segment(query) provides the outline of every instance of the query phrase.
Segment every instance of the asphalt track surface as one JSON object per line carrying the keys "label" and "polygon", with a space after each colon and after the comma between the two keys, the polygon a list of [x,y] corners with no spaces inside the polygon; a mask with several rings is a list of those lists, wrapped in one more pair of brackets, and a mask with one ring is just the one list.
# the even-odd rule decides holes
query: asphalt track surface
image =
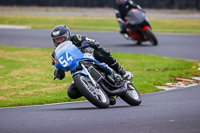
{"label": "asphalt track surface", "polygon": [[[88,102],[86,101],[80,102],[45,105],[25,107],[3,108],[0,109],[0,132],[3,133],[56,133],[127,133],[167,133],[171,132],[178,133],[196,133],[200,132],[200,86],[188,88],[142,95],[143,100],[141,105],[136,107],[132,107],[128,105],[119,98],[117,100],[117,104],[107,109],[98,109]],[[147,43],[140,45],[136,45],[131,42],[126,40],[117,33],[113,32],[101,32],[73,31],[72,34],[79,33],[98,40],[101,44],[101,45],[114,52],[123,52],[145,54],[153,54],[161,56],[174,57],[196,60],[200,59],[199,49],[200,35],[190,34],[156,34],[159,40],[159,46],[152,46]],[[25,47],[44,48],[53,48],[52,43],[49,36],[50,32],[49,30],[28,30],[0,29],[0,44]]]}

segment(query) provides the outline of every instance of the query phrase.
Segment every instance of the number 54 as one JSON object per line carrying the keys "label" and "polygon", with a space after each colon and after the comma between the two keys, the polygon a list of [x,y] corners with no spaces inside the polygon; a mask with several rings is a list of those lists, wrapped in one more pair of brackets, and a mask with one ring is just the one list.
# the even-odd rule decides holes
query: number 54
{"label": "number 54", "polygon": [[67,62],[72,61],[73,61],[73,59],[71,55],[70,58],[67,51],[66,54],[66,60],[62,58],[65,58],[62,56],[60,57],[58,61],[59,61],[62,66],[65,67],[70,63]]}

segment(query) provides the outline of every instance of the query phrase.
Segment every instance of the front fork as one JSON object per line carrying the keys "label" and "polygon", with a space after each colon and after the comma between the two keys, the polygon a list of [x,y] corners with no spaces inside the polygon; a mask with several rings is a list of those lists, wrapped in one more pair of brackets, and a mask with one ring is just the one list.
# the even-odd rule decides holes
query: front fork
{"label": "front fork", "polygon": [[95,87],[98,87],[97,82],[96,82],[88,71],[88,69],[83,65],[85,64],[80,63],[82,67],[87,74],[92,83]]}

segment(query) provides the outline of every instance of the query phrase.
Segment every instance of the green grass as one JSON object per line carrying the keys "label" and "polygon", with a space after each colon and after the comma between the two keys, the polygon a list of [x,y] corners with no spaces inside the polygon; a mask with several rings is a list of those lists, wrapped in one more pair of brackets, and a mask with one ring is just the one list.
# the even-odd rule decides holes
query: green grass
{"label": "green grass", "polygon": [[0,24],[21,25],[30,26],[34,29],[51,29],[57,25],[63,24],[67,25],[70,29],[77,30],[109,30],[107,31],[117,30],[118,26],[117,22],[112,18],[103,18],[79,17],[65,17],[57,16],[59,17],[45,16],[34,16],[16,15],[18,16],[12,15],[0,15]]}
{"label": "green grass", "polygon": [[[0,24],[17,25],[21,25],[30,26],[34,29],[51,29],[57,25],[63,24],[67,25],[70,29],[75,30],[91,30],[112,31],[118,31],[119,27],[116,18],[97,17],[77,16],[73,17],[59,16],[58,17],[54,16],[44,16],[24,15],[12,15],[8,14],[6,15],[0,14]],[[161,19],[157,18],[155,19],[150,19],[150,22],[152,26],[154,32],[159,32],[184,33],[200,33],[200,19],[171,19]]]}
{"label": "green grass", "polygon": [[[53,73],[54,69],[51,65],[51,61],[50,56],[53,49],[35,49],[14,47],[2,46],[0,44],[0,107],[31,105],[53,103],[72,101],[67,95],[67,89],[72,81],[71,77],[70,72],[67,72],[64,80],[57,80],[53,81]],[[197,69],[198,65],[197,62],[191,61],[187,61],[182,59],[162,57],[151,55],[130,54],[118,53],[112,53],[115,58],[120,62],[125,69],[130,71],[134,74],[134,78],[132,80],[140,93],[147,93],[161,91],[154,86],[158,85],[162,85],[168,82],[174,82],[176,77],[190,78],[193,75],[199,75]],[[85,98],[80,98],[76,100],[82,100]]]}
{"label": "green grass", "polygon": [[174,19],[150,19],[151,25],[152,23],[153,30],[154,32],[158,32],[173,33],[200,33],[200,19],[178,19],[172,18]]}

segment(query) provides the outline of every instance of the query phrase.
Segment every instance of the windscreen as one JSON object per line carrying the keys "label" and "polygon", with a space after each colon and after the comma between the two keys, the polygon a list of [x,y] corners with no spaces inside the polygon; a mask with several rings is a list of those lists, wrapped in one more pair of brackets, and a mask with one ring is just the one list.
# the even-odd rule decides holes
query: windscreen
{"label": "windscreen", "polygon": [[136,9],[132,9],[130,10],[129,10],[125,18],[127,21],[128,19],[128,23],[134,25],[142,23],[145,19],[144,13]]}

